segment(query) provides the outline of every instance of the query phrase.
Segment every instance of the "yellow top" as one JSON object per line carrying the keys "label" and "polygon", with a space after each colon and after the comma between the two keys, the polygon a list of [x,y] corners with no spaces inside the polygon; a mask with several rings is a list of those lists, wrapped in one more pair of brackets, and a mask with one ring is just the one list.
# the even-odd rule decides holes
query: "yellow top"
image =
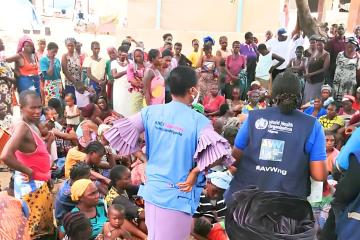
{"label": "yellow top", "polygon": [[65,161],[65,178],[68,179],[70,178],[70,171],[73,166],[77,164],[76,163],[81,161],[85,161],[86,155],[86,154],[78,150],[78,147],[74,147],[69,150]]}
{"label": "yellow top", "polygon": [[196,68],[197,63],[200,57],[200,52],[198,51],[199,52],[195,52],[193,51],[188,57],[188,58],[192,63],[192,67],[195,68]]}

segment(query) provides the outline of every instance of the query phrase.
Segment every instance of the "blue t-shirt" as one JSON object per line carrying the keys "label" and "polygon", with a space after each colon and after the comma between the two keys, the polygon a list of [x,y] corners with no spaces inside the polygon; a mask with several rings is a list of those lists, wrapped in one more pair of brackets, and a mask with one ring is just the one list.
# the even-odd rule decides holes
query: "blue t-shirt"
{"label": "blue t-shirt", "polygon": [[60,75],[61,68],[61,64],[59,60],[60,59],[55,58],[54,63],[54,68],[53,75],[51,76],[48,75],[47,72],[49,68],[50,64],[50,59],[47,57],[49,56],[45,56],[40,59],[40,70],[43,74],[45,80],[56,80],[61,79],[61,73]]}
{"label": "blue t-shirt", "polygon": [[[310,155],[310,161],[313,161],[326,160],[325,141],[324,131],[321,125],[318,121],[315,121],[315,123],[312,131],[308,139],[307,140],[305,147],[305,151]],[[249,130],[248,119],[246,119],[239,130],[235,139],[235,144],[234,144],[238,149],[243,150],[247,147],[249,140]]]}
{"label": "blue t-shirt", "polygon": [[[307,108],[304,111],[305,114],[312,116],[312,115],[314,111],[314,107],[312,106]],[[326,109],[322,108],[321,108],[316,117],[318,119],[322,116],[326,115],[327,113]]]}
{"label": "blue t-shirt", "polygon": [[71,191],[70,180],[68,180],[64,182],[64,183],[57,193],[55,204],[55,218],[61,225],[64,215],[72,210],[76,205],[76,203],[71,200]]}

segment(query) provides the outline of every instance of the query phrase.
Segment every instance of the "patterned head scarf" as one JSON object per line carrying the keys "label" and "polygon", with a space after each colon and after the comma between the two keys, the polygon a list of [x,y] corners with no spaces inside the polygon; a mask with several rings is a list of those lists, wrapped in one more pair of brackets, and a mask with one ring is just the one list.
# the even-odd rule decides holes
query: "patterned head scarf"
{"label": "patterned head scarf", "polygon": [[71,37],[67,38],[65,40],[65,45],[70,44],[68,43],[73,43],[75,46],[76,42],[76,39]]}
{"label": "patterned head scarf", "polygon": [[92,181],[88,179],[82,179],[75,181],[71,187],[71,199],[74,201],[79,201],[79,200],[83,195],[88,186],[92,183]]}
{"label": "patterned head scarf", "polygon": [[203,38],[203,40],[204,44],[209,43],[211,43],[211,45],[215,45],[215,41],[211,36],[207,36]]}
{"label": "patterned head scarf", "polygon": [[33,45],[34,47],[34,44],[32,40],[29,36],[25,35],[21,38],[20,39],[18,43],[17,49],[17,53],[20,53],[23,49],[26,42],[27,42]]}

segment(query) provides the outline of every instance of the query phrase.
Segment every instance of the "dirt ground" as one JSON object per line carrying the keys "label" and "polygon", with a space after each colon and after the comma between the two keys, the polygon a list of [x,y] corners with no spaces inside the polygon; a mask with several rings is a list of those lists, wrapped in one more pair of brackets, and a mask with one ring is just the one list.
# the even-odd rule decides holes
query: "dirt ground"
{"label": "dirt ground", "polygon": [[5,189],[9,186],[9,182],[11,177],[11,172],[7,171],[8,172],[0,172],[0,183],[1,189],[2,191],[7,190]]}

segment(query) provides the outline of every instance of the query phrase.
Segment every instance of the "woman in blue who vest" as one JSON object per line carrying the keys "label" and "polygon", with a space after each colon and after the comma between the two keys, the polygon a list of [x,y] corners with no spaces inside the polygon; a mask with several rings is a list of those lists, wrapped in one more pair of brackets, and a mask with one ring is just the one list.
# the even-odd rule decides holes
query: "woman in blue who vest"
{"label": "woman in blue who vest", "polygon": [[235,139],[235,147],[232,154],[236,161],[237,170],[228,190],[225,195],[225,199],[228,205],[232,202],[232,194],[250,186],[254,186],[258,187],[260,191],[277,191],[287,193],[305,199],[310,193],[310,175],[314,180],[323,181],[327,179],[325,160],[326,160],[325,139],[323,129],[319,122],[313,117],[296,110],[299,102],[301,89],[299,81],[293,73],[289,72],[283,72],[274,80],[272,93],[276,106],[268,109],[251,111],[247,119],[241,127]]}
{"label": "woman in blue who vest", "polygon": [[322,231],[319,240],[332,240],[341,239],[352,240],[359,239],[360,231],[360,154],[360,128],[357,128],[352,134],[350,138],[342,149],[336,160],[336,166],[334,178],[338,175],[341,175],[336,186],[336,189],[327,220]]}
{"label": "woman in blue who vest", "polygon": [[191,104],[198,99],[197,80],[195,71],[189,67],[179,66],[170,73],[169,84],[173,101],[167,104],[154,105],[143,109],[140,113],[132,117],[118,120],[110,130],[105,133],[105,137],[109,142],[111,147],[115,149],[121,154],[130,154],[139,150],[137,143],[140,133],[145,131],[146,151],[146,181],[140,188],[139,193],[145,200],[145,220],[148,230],[148,240],[184,240],[190,236],[192,217],[198,205],[202,189],[206,183],[202,172],[208,167],[223,160],[226,165],[232,165],[230,146],[227,141],[214,131],[209,120],[205,117],[191,108]]}

